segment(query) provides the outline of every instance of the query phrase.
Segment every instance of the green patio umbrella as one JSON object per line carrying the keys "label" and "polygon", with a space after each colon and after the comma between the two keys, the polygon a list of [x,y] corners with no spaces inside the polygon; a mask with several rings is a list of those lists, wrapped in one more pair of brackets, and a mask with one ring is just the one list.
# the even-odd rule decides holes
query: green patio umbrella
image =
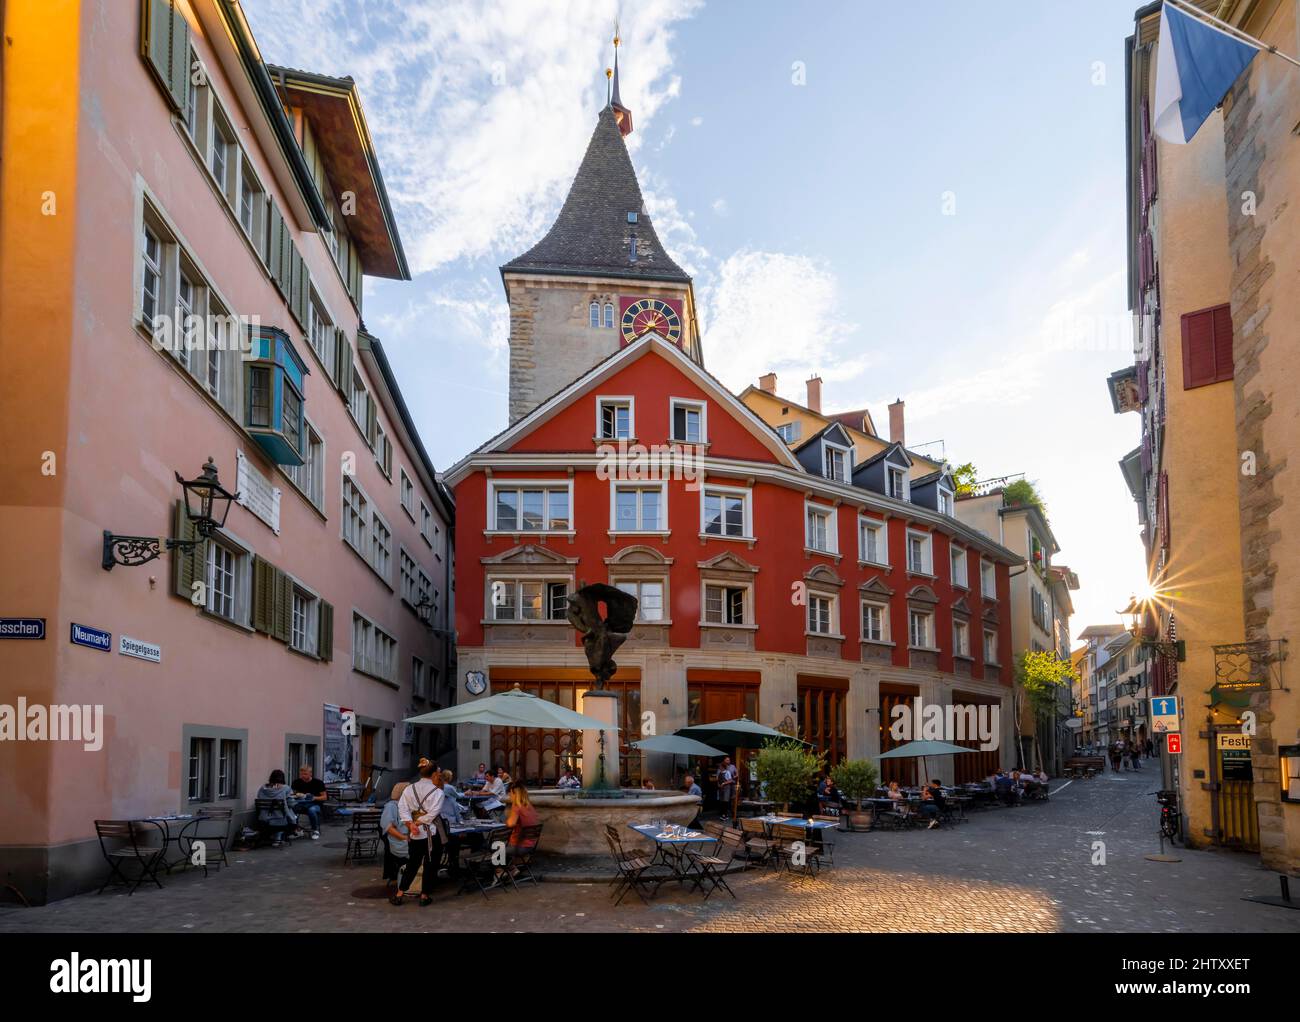
{"label": "green patio umbrella", "polygon": [[618,731],[616,726],[568,709],[516,688],[451,707],[407,718],[404,723],[423,725],[443,725],[473,723],[510,727]]}
{"label": "green patio umbrella", "polygon": [[669,753],[673,755],[701,756],[706,757],[721,757],[727,755],[725,752],[691,738],[676,734],[658,735],[630,743],[632,747],[642,751]]}
{"label": "green patio umbrella", "polygon": [[906,743],[876,757],[882,760],[887,759],[920,758],[922,762],[922,773],[926,774],[925,758],[931,756],[940,756],[953,755],[976,751],[971,749],[945,742],[930,740],[919,740]]}
{"label": "green patio umbrella", "polygon": [[[737,760],[741,749],[760,749],[772,739],[798,743],[811,748],[810,744],[742,716],[737,719],[705,724],[694,725],[679,729],[675,735],[737,750]],[[736,819],[739,797],[739,784],[737,784],[732,804],[732,819]]]}

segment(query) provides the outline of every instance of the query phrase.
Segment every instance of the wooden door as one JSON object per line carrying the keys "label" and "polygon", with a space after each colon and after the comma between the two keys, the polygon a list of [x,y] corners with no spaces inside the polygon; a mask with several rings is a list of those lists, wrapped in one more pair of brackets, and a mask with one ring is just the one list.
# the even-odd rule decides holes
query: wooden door
{"label": "wooden door", "polygon": [[704,690],[702,696],[702,724],[737,719],[743,715],[745,706],[744,697],[744,690],[738,687],[731,688],[712,688]]}
{"label": "wooden door", "polygon": [[375,750],[376,738],[378,731],[377,727],[363,725],[361,731],[360,759],[358,766],[359,779],[364,786],[363,793],[368,790],[373,772],[372,766],[375,762]]}

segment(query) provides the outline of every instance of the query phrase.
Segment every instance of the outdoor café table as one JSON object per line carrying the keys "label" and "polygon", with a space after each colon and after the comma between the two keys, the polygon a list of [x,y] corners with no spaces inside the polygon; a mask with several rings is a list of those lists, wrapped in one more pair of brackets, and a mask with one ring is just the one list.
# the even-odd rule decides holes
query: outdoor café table
{"label": "outdoor caf\u00e9 table", "polygon": [[779,824],[802,826],[806,831],[812,831],[838,827],[839,821],[816,820],[786,815],[774,814],[769,814],[758,818],[764,823],[765,827],[770,835],[772,826]]}
{"label": "outdoor caf\u00e9 table", "polygon": [[137,823],[149,823],[158,827],[161,835],[163,851],[162,864],[165,870],[169,873],[172,868],[187,861],[183,856],[167,861],[167,846],[176,841],[178,853],[180,848],[179,841],[179,831],[188,823],[194,819],[193,814],[168,814],[164,815],[141,817],[130,822]]}
{"label": "outdoor caf\u00e9 table", "polygon": [[667,830],[661,830],[658,825],[650,823],[643,824],[628,824],[629,828],[656,844],[656,859],[661,859],[674,873],[673,879],[684,881],[690,879],[690,870],[689,863],[684,853],[691,844],[711,844],[716,842],[717,838],[704,832],[696,831],[676,825],[670,825]]}

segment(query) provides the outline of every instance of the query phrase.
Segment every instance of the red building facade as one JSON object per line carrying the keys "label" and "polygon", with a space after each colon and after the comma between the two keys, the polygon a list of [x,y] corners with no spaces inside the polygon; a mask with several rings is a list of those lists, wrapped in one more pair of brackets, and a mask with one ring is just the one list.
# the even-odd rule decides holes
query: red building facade
{"label": "red building facade", "polygon": [[[629,589],[642,601],[638,626],[617,657],[622,708],[621,773],[628,785],[650,776],[661,786],[677,781],[670,758],[637,753],[626,745],[644,733],[742,715],[794,729],[832,762],[877,754],[893,746],[891,709],[898,703],[996,705],[1007,723],[1010,686],[1009,551],[943,513],[854,484],[848,470],[838,480],[808,470],[773,430],[677,346],[651,332],[610,356],[448,471],[458,509],[457,649],[462,671],[485,674],[489,691],[518,685],[578,709],[590,679],[580,642],[564,617],[564,596],[586,582],[603,581]],[[462,769],[499,761],[530,782],[549,783],[578,752],[575,736],[468,729],[460,738]],[[992,749],[931,770],[950,779],[981,776],[1003,759]],[[885,777],[912,778],[910,763],[886,763]]]}

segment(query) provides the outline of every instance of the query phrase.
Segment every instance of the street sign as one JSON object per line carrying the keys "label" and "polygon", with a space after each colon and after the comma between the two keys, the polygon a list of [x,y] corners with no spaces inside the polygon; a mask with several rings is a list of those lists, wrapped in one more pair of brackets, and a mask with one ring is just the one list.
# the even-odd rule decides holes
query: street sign
{"label": "street sign", "polygon": [[70,630],[70,641],[75,644],[84,646],[106,652],[112,652],[111,632],[93,627],[72,623]]}
{"label": "street sign", "polygon": [[25,618],[3,617],[0,621],[0,639],[13,639],[44,640],[46,632],[46,623],[44,618]]}
{"label": "street sign", "polygon": [[1151,709],[1152,731],[1157,734],[1179,731],[1180,725],[1179,697],[1175,696],[1156,696],[1151,698]]}
{"label": "street sign", "polygon": [[1170,754],[1181,754],[1181,734],[1178,732],[1171,732],[1166,734],[1166,751]]}
{"label": "street sign", "polygon": [[119,653],[128,656],[160,664],[161,656],[161,646],[121,634],[119,638]]}

